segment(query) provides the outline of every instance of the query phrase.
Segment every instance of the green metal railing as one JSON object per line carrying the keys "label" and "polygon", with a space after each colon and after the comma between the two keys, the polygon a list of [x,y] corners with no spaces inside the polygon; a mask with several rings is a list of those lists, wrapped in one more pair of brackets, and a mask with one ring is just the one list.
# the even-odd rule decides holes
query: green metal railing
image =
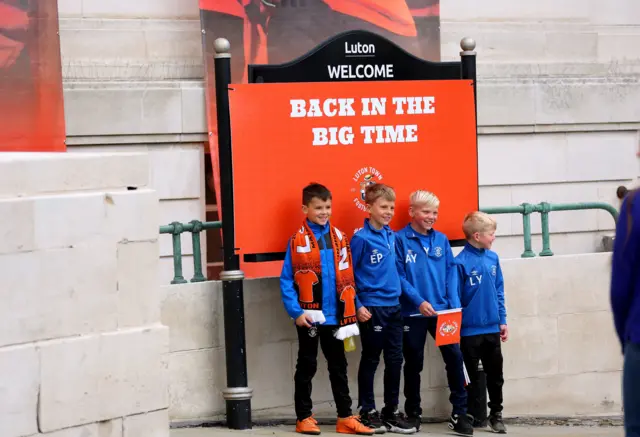
{"label": "green metal railing", "polygon": [[210,222],[203,222],[196,220],[192,220],[191,222],[184,224],[178,222],[174,222],[168,225],[160,227],[160,234],[171,234],[173,241],[173,252],[174,278],[170,284],[178,284],[187,283],[183,275],[182,262],[181,234],[185,232],[191,232],[192,236],[194,271],[194,275],[190,282],[203,282],[208,279],[203,275],[202,267],[201,240],[200,235],[203,230],[216,229],[222,228],[222,222],[218,221]]}
{"label": "green metal railing", "polygon": [[[481,208],[481,211],[491,214],[521,214],[523,218],[524,251],[521,255],[522,258],[529,258],[537,256],[532,250],[531,213],[541,213],[541,224],[543,248],[538,256],[553,256],[550,246],[549,213],[553,211],[570,211],[598,209],[608,211],[616,222],[618,217],[618,212],[615,207],[606,203],[593,202],[589,203],[553,204],[544,202],[537,204],[524,203],[518,206],[492,207]],[[207,280],[203,273],[201,250],[201,232],[210,229],[222,229],[222,221],[204,222],[194,220],[184,224],[176,222],[160,227],[160,234],[171,234],[173,241],[173,253],[174,277],[170,284],[180,284],[189,282],[183,277],[181,234],[188,231],[192,234],[194,275],[190,282],[203,282]]]}
{"label": "green metal railing", "polygon": [[521,256],[523,258],[530,258],[536,256],[532,249],[530,215],[536,211],[541,214],[541,225],[543,249],[539,254],[541,256],[553,256],[550,246],[549,212],[556,211],[570,211],[599,209],[604,210],[610,213],[616,223],[618,216],[618,212],[613,206],[606,203],[595,202],[562,204],[552,204],[545,202],[537,204],[524,203],[518,206],[498,207],[491,207],[481,208],[481,211],[490,214],[511,214],[518,213],[523,216],[524,251]]}

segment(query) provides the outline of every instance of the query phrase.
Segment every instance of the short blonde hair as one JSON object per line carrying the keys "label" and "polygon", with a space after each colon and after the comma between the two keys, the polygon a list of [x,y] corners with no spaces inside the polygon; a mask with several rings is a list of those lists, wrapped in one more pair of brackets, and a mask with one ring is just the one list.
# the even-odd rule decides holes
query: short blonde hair
{"label": "short blonde hair", "polygon": [[467,214],[464,219],[462,228],[466,238],[468,239],[472,238],[473,234],[477,232],[486,232],[495,231],[497,228],[497,222],[490,215],[479,211],[474,211],[474,212]]}
{"label": "short blonde hair", "polygon": [[418,190],[413,192],[410,196],[410,206],[426,206],[436,208],[438,208],[440,204],[440,201],[436,195],[431,192],[424,190]]}
{"label": "short blonde hair", "polygon": [[365,203],[369,205],[373,205],[378,199],[382,198],[388,201],[396,201],[396,195],[394,189],[388,185],[375,183],[377,184],[368,185],[365,191]]}

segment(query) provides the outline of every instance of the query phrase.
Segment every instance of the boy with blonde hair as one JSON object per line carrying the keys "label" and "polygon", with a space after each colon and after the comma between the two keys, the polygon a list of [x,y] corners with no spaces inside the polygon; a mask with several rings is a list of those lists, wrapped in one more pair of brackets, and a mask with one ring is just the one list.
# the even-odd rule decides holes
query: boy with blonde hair
{"label": "boy with blonde hair", "polygon": [[[403,352],[405,361],[404,376],[405,411],[411,424],[419,428],[422,414],[420,390],[421,381],[420,374],[423,369],[426,338],[428,333],[435,339],[438,311],[460,308],[458,273],[454,258],[447,236],[432,228],[437,221],[440,202],[436,195],[428,191],[418,190],[411,194],[409,213],[412,221],[396,234],[396,262],[402,286],[403,295],[401,299],[404,322]],[[459,435],[473,435],[473,428],[471,420],[467,415],[467,397],[462,354],[458,343],[439,347],[442,356],[445,363],[452,407],[452,414],[449,420],[449,428]]]}
{"label": "boy with blonde hair", "polygon": [[300,228],[289,241],[280,280],[282,301],[287,312],[295,322],[299,342],[297,363],[294,378],[295,389],[294,394],[295,410],[297,418],[296,432],[314,435],[321,434],[317,422],[312,416],[311,383],[317,369],[317,357],[319,344],[327,361],[330,381],[338,416],[336,427],[337,433],[368,435],[373,435],[373,430],[363,425],[357,417],[352,415],[352,401],[349,394],[347,367],[343,339],[359,334],[356,318],[355,285],[350,249],[346,235],[330,224],[332,197],[330,191],[322,185],[315,183],[304,188],[302,194],[302,210],[306,217]]}
{"label": "boy with blonde hair", "polygon": [[[358,375],[358,384],[361,421],[367,426],[374,429],[376,433],[383,433],[387,431],[404,434],[416,433],[416,428],[406,422],[398,410],[402,360],[402,340],[403,322],[399,300],[402,290],[395,264],[394,232],[388,226],[394,214],[396,194],[391,187],[381,184],[374,184],[366,188],[365,201],[371,217],[364,220],[364,227],[356,232],[351,241],[355,278],[357,289],[357,315],[360,325],[362,352]],[[381,353],[384,353],[384,406],[380,415],[376,410],[374,391],[374,379]]]}
{"label": "boy with blonde hair", "polygon": [[502,420],[503,402],[503,360],[500,343],[508,340],[508,332],[504,294],[504,283],[498,255],[490,250],[495,239],[496,221],[486,213],[475,211],[464,217],[463,230],[468,243],[456,258],[459,268],[461,287],[462,321],[461,334],[461,348],[470,379],[469,390],[469,406],[478,400],[471,396],[474,392],[474,385],[478,383],[478,365],[481,360],[486,376],[490,412],[489,422],[492,432],[506,434],[506,429]]}

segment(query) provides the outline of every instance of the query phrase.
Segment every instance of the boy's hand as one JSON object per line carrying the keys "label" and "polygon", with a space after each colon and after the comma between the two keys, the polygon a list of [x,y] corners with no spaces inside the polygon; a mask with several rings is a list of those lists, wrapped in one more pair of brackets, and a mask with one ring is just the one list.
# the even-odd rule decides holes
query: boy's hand
{"label": "boy's hand", "polygon": [[357,318],[359,322],[363,323],[371,319],[371,314],[367,309],[366,307],[362,306],[357,311]]}
{"label": "boy's hand", "polygon": [[425,301],[419,306],[419,310],[422,315],[429,317],[437,315],[437,312],[435,311],[430,303],[426,301]]}
{"label": "boy's hand", "polygon": [[500,325],[500,337],[502,341],[502,342],[506,342],[508,340],[509,334],[508,327],[505,323],[505,325]]}
{"label": "boy's hand", "polygon": [[300,327],[305,327],[309,328],[312,326],[313,322],[312,318],[308,315],[303,313],[302,315],[298,317],[295,321],[296,325]]}

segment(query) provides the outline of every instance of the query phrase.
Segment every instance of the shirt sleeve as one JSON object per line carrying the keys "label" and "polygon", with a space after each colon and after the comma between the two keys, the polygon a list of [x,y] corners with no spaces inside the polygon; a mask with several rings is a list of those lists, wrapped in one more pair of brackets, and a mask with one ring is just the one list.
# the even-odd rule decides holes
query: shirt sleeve
{"label": "shirt sleeve", "polygon": [[296,319],[304,313],[298,302],[298,295],[294,287],[293,268],[291,258],[291,245],[288,244],[280,279],[281,296],[285,309],[291,318]]}
{"label": "shirt sleeve", "polygon": [[495,285],[497,293],[500,322],[499,321],[500,325],[507,325],[507,318],[505,301],[504,290],[504,282],[500,264],[498,259],[496,266],[496,276]]}
{"label": "shirt sleeve", "polygon": [[[629,201],[634,194],[633,193],[628,195],[621,207],[616,229],[612,259],[612,271],[610,293],[610,297],[615,327],[620,342],[623,348],[625,343],[625,329],[632,300],[634,282],[633,282],[636,248],[637,244],[635,241],[638,234],[638,230],[633,228],[632,223],[629,223],[630,208]],[[632,225],[630,235],[628,232],[628,227]]]}
{"label": "shirt sleeve", "polygon": [[402,239],[396,234],[395,238],[396,254],[396,266],[400,279],[402,293],[407,296],[412,303],[416,306],[416,310],[425,300],[420,295],[413,285],[407,280],[405,268],[405,254],[404,245]]}
{"label": "shirt sleeve", "polygon": [[[357,275],[357,271],[359,267],[361,261],[363,257],[364,249],[364,240],[357,235],[357,232],[352,238],[350,242],[350,247],[351,249],[353,266],[354,276]],[[356,309],[359,310],[363,306],[358,296],[358,287],[356,287],[356,295],[355,299]]]}
{"label": "shirt sleeve", "polygon": [[460,289],[459,270],[448,239],[446,242],[446,261],[447,265],[446,270],[446,291],[450,309],[461,308]]}

